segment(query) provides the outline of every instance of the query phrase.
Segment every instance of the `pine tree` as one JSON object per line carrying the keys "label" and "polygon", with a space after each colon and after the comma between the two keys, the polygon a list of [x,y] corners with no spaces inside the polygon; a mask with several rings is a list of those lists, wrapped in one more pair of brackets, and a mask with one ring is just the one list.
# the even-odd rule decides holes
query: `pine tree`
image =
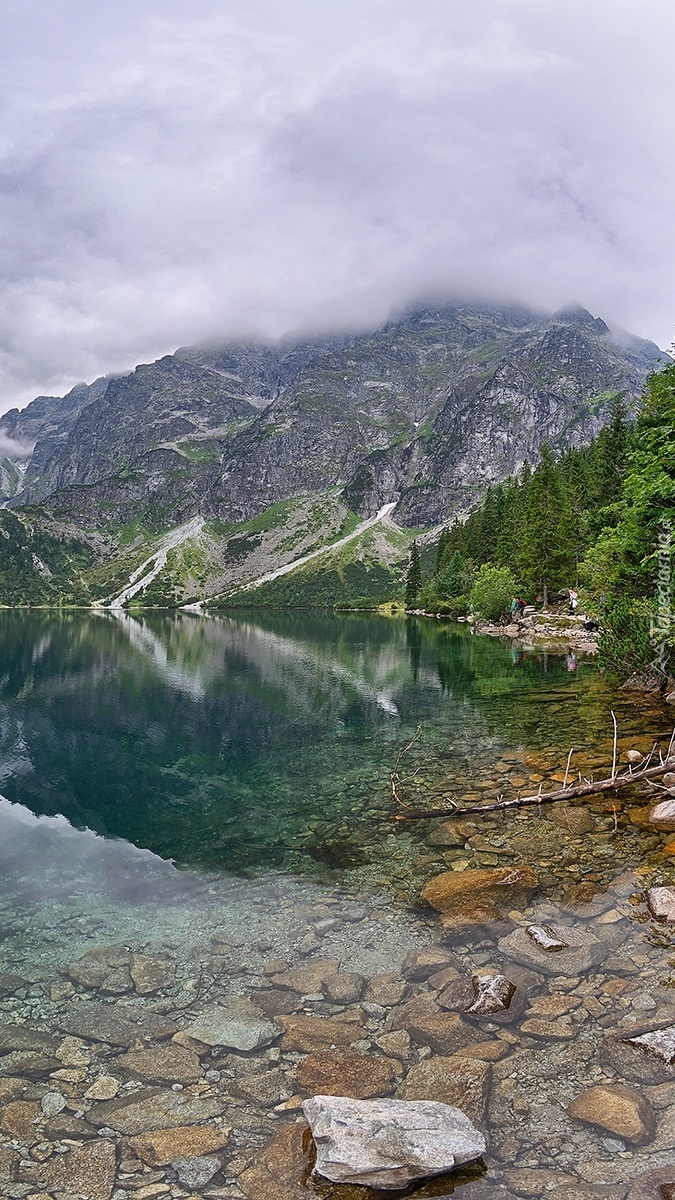
{"label": "pine tree", "polygon": [[408,609],[413,607],[418,598],[422,584],[421,569],[418,547],[416,541],[413,541],[410,553],[410,558],[406,581],[405,598],[405,607]]}

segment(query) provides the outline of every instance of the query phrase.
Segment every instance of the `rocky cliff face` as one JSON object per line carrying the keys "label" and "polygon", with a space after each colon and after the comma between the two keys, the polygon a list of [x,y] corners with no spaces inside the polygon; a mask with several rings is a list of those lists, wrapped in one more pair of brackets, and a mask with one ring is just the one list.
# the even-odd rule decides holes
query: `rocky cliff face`
{"label": "rocky cliff face", "polygon": [[654,344],[609,329],[604,322],[578,307],[547,316],[522,308],[456,303],[409,313],[373,333],[276,345],[237,345],[184,349],[124,376],[77,388],[62,399],[42,398],[1,418],[0,434],[33,447],[26,474],[15,480],[13,505],[44,503],[48,510],[85,526],[127,522],[140,515],[158,529],[199,513],[232,522],[247,521],[282,499],[339,488],[348,506],[364,516],[397,499],[396,521],[416,527],[438,524],[473,504],[488,484],[537,459],[542,441],[558,447],[589,441],[607,418],[612,397],[620,392],[630,404],[639,396],[645,377],[665,359]]}

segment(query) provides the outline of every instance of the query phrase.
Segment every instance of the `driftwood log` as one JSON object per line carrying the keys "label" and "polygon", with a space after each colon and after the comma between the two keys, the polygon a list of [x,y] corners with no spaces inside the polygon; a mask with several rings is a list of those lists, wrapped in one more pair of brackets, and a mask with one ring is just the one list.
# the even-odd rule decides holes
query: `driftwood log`
{"label": "driftwood log", "polygon": [[547,793],[540,792],[527,796],[519,796],[506,800],[501,799],[491,804],[463,807],[451,801],[451,808],[417,812],[401,800],[396,787],[401,783],[396,769],[392,776],[392,793],[395,801],[407,811],[396,814],[394,819],[401,821],[461,817],[525,807],[535,807],[610,791],[617,791],[641,782],[654,780],[675,769],[675,756],[672,752],[672,739],[667,756],[656,766],[634,771],[630,768],[626,771],[598,781],[585,781],[579,784],[563,787]]}

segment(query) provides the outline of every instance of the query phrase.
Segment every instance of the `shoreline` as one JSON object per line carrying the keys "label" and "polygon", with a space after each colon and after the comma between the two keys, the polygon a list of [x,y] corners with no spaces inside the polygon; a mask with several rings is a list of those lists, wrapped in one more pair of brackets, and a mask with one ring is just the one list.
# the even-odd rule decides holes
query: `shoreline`
{"label": "shoreline", "polygon": [[508,638],[519,643],[525,648],[534,648],[548,645],[561,650],[567,648],[590,654],[596,654],[598,647],[598,633],[585,630],[581,624],[586,618],[561,616],[540,613],[504,624],[498,624],[480,619],[452,618],[444,614],[415,609],[406,611],[406,615],[423,617],[469,625],[474,633],[494,637]]}

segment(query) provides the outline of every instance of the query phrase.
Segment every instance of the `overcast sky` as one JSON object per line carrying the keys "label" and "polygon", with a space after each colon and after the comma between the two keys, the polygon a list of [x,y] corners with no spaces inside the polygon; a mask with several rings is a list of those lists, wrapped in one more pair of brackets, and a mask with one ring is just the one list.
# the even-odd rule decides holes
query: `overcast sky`
{"label": "overcast sky", "polygon": [[0,115],[0,412],[41,392],[62,392],[78,380],[130,367],[197,339],[379,323],[394,308],[431,289],[496,291],[551,309],[574,298],[601,316],[668,346],[675,324],[675,155],[673,151],[675,5],[672,0],[470,0],[221,0],[20,0],[0,0],[2,107]]}

